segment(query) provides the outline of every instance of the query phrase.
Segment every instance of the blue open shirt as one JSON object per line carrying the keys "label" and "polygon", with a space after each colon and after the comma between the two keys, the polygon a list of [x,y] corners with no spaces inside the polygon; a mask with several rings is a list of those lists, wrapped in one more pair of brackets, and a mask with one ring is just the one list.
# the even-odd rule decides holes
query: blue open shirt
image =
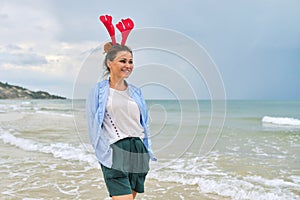
{"label": "blue open shirt", "polygon": [[[109,80],[105,80],[96,84],[92,89],[87,99],[86,104],[86,110],[87,114],[88,126],[89,137],[92,145],[95,150],[96,157],[101,164],[109,168],[113,167],[112,166],[112,159],[113,151],[109,143],[108,138],[106,138],[102,132],[102,125],[104,117],[105,109],[107,103],[109,92]],[[144,137],[143,142],[149,153],[151,160],[156,160],[153,154],[151,147],[151,141],[149,137],[148,116],[148,110],[140,89],[136,87],[131,84],[128,84],[129,94],[134,100],[137,104],[139,108],[140,112],[140,122],[144,130]]]}

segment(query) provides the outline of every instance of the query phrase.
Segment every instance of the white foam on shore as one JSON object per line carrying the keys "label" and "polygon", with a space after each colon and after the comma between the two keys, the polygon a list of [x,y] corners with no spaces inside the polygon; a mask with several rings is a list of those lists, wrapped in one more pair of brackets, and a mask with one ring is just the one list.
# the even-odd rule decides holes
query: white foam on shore
{"label": "white foam on shore", "polygon": [[38,110],[35,112],[38,114],[43,114],[53,116],[69,117],[71,118],[75,116],[71,114],[58,113],[56,112],[40,111]]}
{"label": "white foam on shore", "polygon": [[98,162],[96,158],[93,154],[88,152],[87,150],[80,146],[77,147],[71,144],[65,143],[51,143],[51,144],[39,142],[32,140],[19,137],[17,137],[9,132],[10,131],[5,131],[1,129],[0,130],[0,138],[5,144],[9,144],[17,147],[26,151],[40,152],[43,153],[51,154],[56,158],[60,158],[66,160],[70,160],[87,162],[91,167],[95,168],[99,168],[99,166]]}
{"label": "white foam on shore", "polygon": [[265,116],[262,118],[262,122],[264,123],[268,123],[276,125],[291,126],[293,126],[300,127],[300,120],[298,119],[286,117],[275,117]]}
{"label": "white foam on shore", "polygon": [[25,102],[18,102],[14,104],[0,104],[0,113],[3,114],[7,113],[16,112],[24,114],[40,114],[52,116],[68,117],[69,118],[74,117],[74,115],[70,113],[70,109],[68,108],[62,108],[60,109],[48,107],[40,107],[39,105],[35,105],[28,101],[23,101]]}
{"label": "white foam on shore", "polygon": [[[167,173],[159,173],[151,174],[150,172],[150,178],[160,181],[173,182],[185,185],[195,185],[199,188],[199,192],[214,196],[214,194],[225,197],[235,200],[246,199],[269,200],[284,199],[297,200],[300,196],[292,193],[291,190],[299,190],[300,188],[299,184],[295,184],[278,179],[271,180],[260,178],[260,180],[255,180],[255,177],[240,178],[229,175],[219,177],[195,175],[193,177],[187,178],[185,174]],[[272,185],[268,185],[269,182]]]}
{"label": "white foam on shore", "polygon": [[285,199],[295,200],[300,198],[300,196],[291,191],[300,191],[300,184],[293,180],[298,178],[293,177],[291,181],[276,178],[272,179],[268,179],[263,177],[252,175],[254,176],[240,176],[221,170],[214,164],[213,160],[218,158],[216,157],[209,160],[203,160],[199,159],[199,161],[185,160],[183,159],[171,164],[168,169],[163,169],[156,171],[150,171],[149,178],[159,181],[172,182],[184,185],[194,185],[198,187],[200,193],[204,193],[209,197],[214,197],[214,194],[235,200],[246,199],[268,200]]}
{"label": "white foam on shore", "polygon": [[15,111],[19,110],[20,106],[11,104],[7,105],[0,104],[0,112],[4,113],[12,111]]}
{"label": "white foam on shore", "polygon": [[22,104],[20,105],[31,105],[33,103],[29,101],[24,101],[20,103]]}
{"label": "white foam on shore", "polygon": [[[281,199],[295,200],[300,198],[298,194],[292,191],[299,191],[300,189],[299,176],[290,176],[290,181],[278,178],[270,179],[258,176],[241,176],[222,170],[218,168],[216,162],[220,155],[216,153],[210,157],[204,158],[194,158],[191,154],[191,157],[179,159],[158,170],[151,170],[148,177],[158,181],[177,183],[183,185],[193,185],[197,187],[200,193],[203,193],[209,197],[211,195],[213,197],[217,195],[235,200],[242,199],[272,200]],[[0,129],[0,139],[5,143],[27,151],[46,153],[51,155],[56,158],[81,162],[85,162],[93,168],[100,168],[95,155],[82,147],[66,143],[45,143],[23,138],[20,135],[12,134],[13,129],[8,131]],[[69,191],[70,195],[75,195],[77,191],[75,187]],[[63,193],[68,192],[68,190],[61,188],[57,188]],[[166,160],[160,160],[161,164],[163,165],[169,161]]]}

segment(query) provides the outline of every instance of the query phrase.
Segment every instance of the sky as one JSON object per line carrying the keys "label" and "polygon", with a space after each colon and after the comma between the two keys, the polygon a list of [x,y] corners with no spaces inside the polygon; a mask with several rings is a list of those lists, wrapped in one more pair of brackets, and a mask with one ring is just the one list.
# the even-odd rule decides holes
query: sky
{"label": "sky", "polygon": [[[208,0],[186,0],[182,1],[156,0],[148,1],[132,0],[128,1],[106,0],[91,0],[87,1],[73,0],[0,0],[0,81],[18,85],[34,90],[42,90],[65,97],[72,98],[76,83],[86,60],[93,51],[101,44],[108,39],[108,34],[99,20],[99,15],[106,14],[112,15],[115,23],[122,18],[131,17],[134,21],[136,30],[142,30],[148,27],[169,30],[180,34],[196,43],[205,50],[203,55],[211,59],[215,66],[220,79],[218,82],[223,84],[227,99],[253,99],[300,100],[300,1],[296,0],[256,0],[246,1],[230,0],[226,1]],[[149,65],[155,61],[155,70],[167,65],[175,68],[185,64],[181,61],[158,51],[152,53],[145,50],[143,54],[136,53],[137,66],[144,66],[137,73],[142,80],[151,72]],[[203,76],[198,85],[204,85],[198,88],[197,82],[192,82],[188,87],[198,90],[209,90],[210,84]],[[145,92],[147,97],[155,96],[165,98],[164,92],[145,87]],[[193,79],[193,70],[187,70],[181,73],[181,77],[185,80]],[[160,73],[160,79],[170,79],[170,68]],[[203,98],[210,98],[211,91],[203,91]],[[180,85],[181,80],[175,79],[169,84]],[[176,45],[178,41],[169,41],[170,46]],[[133,43],[135,38],[129,36],[129,40]],[[166,63],[162,61],[171,60]]]}

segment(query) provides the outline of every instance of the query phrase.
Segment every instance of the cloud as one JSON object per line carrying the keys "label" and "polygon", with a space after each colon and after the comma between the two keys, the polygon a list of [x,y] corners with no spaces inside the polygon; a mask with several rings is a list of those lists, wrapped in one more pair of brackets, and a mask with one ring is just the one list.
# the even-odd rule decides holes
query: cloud
{"label": "cloud", "polygon": [[8,51],[20,50],[23,49],[19,46],[14,44],[9,44],[3,47]]}
{"label": "cloud", "polygon": [[60,30],[61,30],[60,25],[47,9],[47,1],[43,1],[43,4],[39,3],[35,1],[5,1],[1,2],[0,17],[1,30],[0,35],[0,42],[3,44],[21,42],[43,42],[49,40],[53,40]]}
{"label": "cloud", "polygon": [[[33,87],[35,83],[41,89],[45,88],[71,94],[72,86],[84,61],[92,49],[96,48],[102,41],[108,39],[108,35],[103,26],[98,19],[99,15],[107,13],[113,15],[115,23],[123,17],[132,17],[136,24],[136,28],[151,27],[161,27],[178,31],[187,35],[204,47],[220,69],[229,98],[258,98],[264,94],[268,95],[285,93],[284,97],[295,96],[288,85],[299,85],[299,81],[295,76],[299,62],[299,56],[300,33],[299,0],[269,2],[264,4],[257,0],[246,2],[233,1],[227,2],[190,0],[173,3],[166,0],[154,1],[142,1],[92,0],[87,3],[82,1],[37,0],[1,0],[0,7],[0,80],[5,81],[23,83]],[[284,73],[286,86],[279,91],[271,89],[264,84],[256,85],[252,83],[255,76],[255,83],[262,83],[269,78],[269,72],[274,68],[285,70],[272,76],[279,77]],[[153,57],[146,55],[141,57],[143,63]],[[283,80],[274,79],[274,85],[278,85]],[[167,59],[163,54],[157,54],[162,60]],[[178,41],[168,41],[172,44],[178,45]],[[182,65],[178,62],[171,65]],[[183,75],[189,76],[190,71]],[[165,63],[159,60],[159,64]],[[142,72],[141,76],[146,76]]]}
{"label": "cloud", "polygon": [[34,90],[44,90],[64,96],[70,97],[72,96],[73,84],[85,58],[96,45],[97,47],[97,42],[66,43],[62,42],[52,41],[46,46],[32,43],[24,44],[11,44],[4,46],[0,46],[0,80],[3,81],[23,85]]}
{"label": "cloud", "polygon": [[[82,30],[81,34],[86,34],[86,30],[83,28],[83,24],[77,20],[82,18],[76,14],[77,18],[74,22],[67,16],[62,17],[66,12],[65,6],[61,11],[59,16],[55,11],[55,6],[64,5],[59,3],[61,1],[42,1],[26,0],[22,1],[10,0],[2,0],[0,8],[0,22],[1,26],[0,39],[0,80],[23,85],[32,89],[45,90],[65,96],[71,97],[73,84],[82,63],[90,49],[97,47],[97,42],[90,40],[80,40],[75,38],[71,41],[63,40],[60,39],[62,34],[66,38],[73,32],[80,30]],[[71,30],[70,27],[65,27],[63,22],[67,22],[71,24],[76,24],[74,31]],[[80,5],[76,8],[80,10]]]}
{"label": "cloud", "polygon": [[35,65],[40,65],[40,66],[48,63],[45,57],[33,53],[25,54],[21,53],[17,54],[11,54],[7,53],[3,52],[5,53],[0,53],[0,65],[6,64],[15,65],[21,65],[25,66],[30,65],[30,66]]}

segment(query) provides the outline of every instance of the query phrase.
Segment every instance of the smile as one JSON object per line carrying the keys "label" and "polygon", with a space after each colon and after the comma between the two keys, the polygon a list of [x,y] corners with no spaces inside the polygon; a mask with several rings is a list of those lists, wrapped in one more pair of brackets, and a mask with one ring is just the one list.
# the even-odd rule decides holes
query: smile
{"label": "smile", "polygon": [[124,72],[129,73],[133,70],[127,69],[122,69],[121,71]]}

